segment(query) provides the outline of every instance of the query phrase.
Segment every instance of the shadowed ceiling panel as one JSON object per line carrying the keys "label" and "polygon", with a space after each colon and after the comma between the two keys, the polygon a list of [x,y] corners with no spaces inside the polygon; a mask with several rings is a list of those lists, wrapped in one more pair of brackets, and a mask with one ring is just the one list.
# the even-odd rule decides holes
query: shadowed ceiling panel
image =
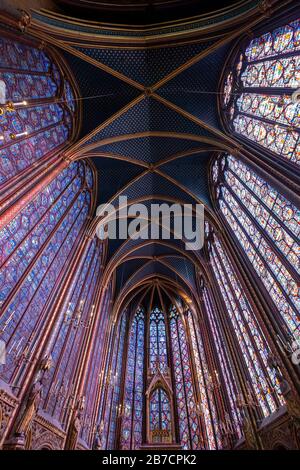
{"label": "shadowed ceiling panel", "polygon": [[179,182],[195,195],[202,201],[209,206],[211,206],[211,201],[209,192],[207,176],[208,172],[208,166],[211,154],[208,152],[190,156],[186,156],[177,160],[173,160],[161,166],[161,170]]}
{"label": "shadowed ceiling panel", "polygon": [[164,266],[156,260],[145,265],[146,266],[139,271],[138,271],[128,283],[126,283],[126,287],[130,287],[142,280],[148,276],[158,274],[160,274],[170,278],[178,282],[180,282],[179,276],[174,273],[171,268]]}
{"label": "shadowed ceiling panel", "polygon": [[120,239],[115,239],[117,240],[110,239],[108,245],[107,260],[109,260],[116,252],[121,246],[124,242],[124,240]]}
{"label": "shadowed ceiling panel", "polygon": [[136,165],[124,161],[116,160],[109,158],[103,158],[100,157],[92,159],[97,169],[99,189],[98,190],[98,203],[108,202],[112,198],[115,193],[132,180],[133,178],[142,173],[143,169]]}
{"label": "shadowed ceiling panel", "polygon": [[[139,239],[135,240],[133,239],[129,239],[125,242],[123,239],[118,245],[112,240],[112,247],[110,241],[109,245],[109,249],[108,258],[109,260],[115,253],[115,257],[118,258],[127,253],[132,251],[132,249],[136,248],[140,245],[143,240]],[[167,242],[174,246],[178,248],[178,250],[185,251],[185,245],[183,241],[179,239],[172,238],[171,240],[167,240]],[[160,203],[161,205],[162,201],[156,200],[155,201],[151,200],[152,201],[146,201],[145,204],[148,208],[152,202]],[[116,254],[116,249],[119,248],[118,254]],[[157,240],[153,240],[154,244]],[[150,213],[150,209],[148,209],[149,213]],[[177,249],[175,253],[178,253]],[[159,252],[156,253],[159,254]]]}
{"label": "shadowed ceiling panel", "polygon": [[[82,108],[83,112],[82,119],[81,137],[86,135],[103,122],[110,117],[140,94],[138,90],[98,68],[75,56],[67,52],[62,52],[77,82],[82,100]],[[97,96],[99,98],[92,98]]]}
{"label": "shadowed ceiling panel", "polygon": [[139,282],[141,280],[148,276],[153,275],[157,272],[157,268],[156,263],[152,262],[150,263],[149,263],[143,268],[137,272],[135,274],[131,279],[126,282],[126,287],[128,288]]}
{"label": "shadowed ceiling panel", "polygon": [[219,128],[219,120],[217,110],[217,96],[216,92],[218,88],[218,84],[226,57],[231,45],[226,45],[213,52],[193,65],[168,82],[165,86],[158,90],[158,94],[214,127]]}
{"label": "shadowed ceiling panel", "polygon": [[117,268],[116,281],[116,291],[118,292],[121,288],[131,276],[136,271],[144,265],[147,260],[143,259],[135,259],[133,260],[127,261]]}
{"label": "shadowed ceiling panel", "polygon": [[165,259],[165,262],[173,268],[184,278],[193,286],[195,287],[195,273],[194,268],[191,262],[188,261],[188,260],[177,257],[169,257]]}
{"label": "shadowed ceiling panel", "polygon": [[[174,284],[170,289],[170,285],[166,287],[166,280],[164,279],[158,274],[157,277],[145,281],[142,291],[136,290],[135,294],[132,299],[131,304],[135,309],[140,302],[147,311],[157,307],[163,311],[167,310],[168,311],[175,299],[179,305],[182,305],[182,297],[176,293],[177,290]],[[169,271],[165,271],[164,275],[168,274],[167,278],[174,280],[173,274],[169,275]],[[190,286],[184,285],[188,288],[188,292],[190,292]],[[153,281],[156,283],[155,287],[153,289]],[[157,286],[156,281],[159,281]]]}
{"label": "shadowed ceiling panel", "polygon": [[116,119],[109,125],[93,136],[87,143],[94,143],[110,137],[115,137],[121,135],[133,134],[143,132],[158,131],[184,133],[202,136],[213,137],[213,135],[198,125],[152,98],[147,97],[142,100]]}
{"label": "shadowed ceiling panel", "polygon": [[122,194],[123,196],[127,196],[129,201],[133,199],[141,198],[146,197],[150,195],[156,195],[163,196],[169,199],[177,199],[186,203],[192,204],[196,201],[194,199],[182,190],[161,176],[157,174],[152,173],[148,173],[140,178],[125,190]]}
{"label": "shadowed ceiling panel", "polygon": [[145,256],[154,256],[167,255],[174,254],[174,248],[168,247],[168,246],[153,242],[153,243],[146,245],[141,247],[135,251],[134,251],[133,255],[142,257]]}
{"label": "shadowed ceiling panel", "polygon": [[214,43],[212,40],[207,42],[170,47],[139,49],[118,49],[100,48],[76,47],[79,51],[119,72],[141,84],[147,86],[151,86],[179,67],[184,63],[196,55],[202,52]]}
{"label": "shadowed ceiling panel", "polygon": [[100,152],[109,152],[120,155],[129,157],[148,163],[156,163],[175,154],[197,149],[204,146],[203,144],[192,140],[167,137],[143,137],[135,139],[119,142],[115,142],[101,147]]}
{"label": "shadowed ceiling panel", "polygon": [[[118,252],[118,257],[121,256],[132,249],[140,244],[140,240],[136,240],[130,239],[124,243],[124,240],[122,245],[120,248],[119,252]],[[115,253],[111,253],[111,256],[113,256],[114,254]],[[116,257],[117,255],[117,254],[115,254]]]}

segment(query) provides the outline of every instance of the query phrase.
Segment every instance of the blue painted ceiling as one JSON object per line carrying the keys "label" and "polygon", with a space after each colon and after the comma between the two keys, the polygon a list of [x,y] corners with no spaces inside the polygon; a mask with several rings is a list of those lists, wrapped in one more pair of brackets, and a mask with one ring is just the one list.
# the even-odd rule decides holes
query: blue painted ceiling
{"label": "blue painted ceiling", "polygon": [[213,41],[206,41],[187,45],[183,45],[170,47],[130,49],[118,48],[91,48],[80,46],[75,47],[77,50],[119,72],[141,84],[149,87],[157,82],[174,70],[196,55],[213,45]]}
{"label": "blue painted ceiling", "polygon": [[[139,49],[114,47],[77,46],[77,50],[84,54],[80,57],[64,51],[64,56],[77,82],[82,99],[82,124],[80,138],[84,138],[81,148],[83,155],[92,157],[98,173],[98,203],[114,201],[115,195],[119,191],[130,199],[153,197],[156,203],[161,198],[177,199],[186,203],[203,202],[208,210],[212,210],[208,179],[209,163],[215,152],[212,144],[207,143],[207,138],[213,142],[216,136],[211,128],[221,131],[217,108],[217,94],[219,81],[225,61],[230,49],[230,44],[211,51],[212,41],[177,46]],[[134,260],[126,261],[116,269],[116,291],[120,291],[131,276],[133,285],[147,276],[164,276],[180,282],[183,277],[190,286],[195,285],[193,264],[184,257],[170,256],[172,249],[154,242],[144,248],[140,241],[124,245],[123,252],[134,246],[137,256]],[[109,241],[108,260],[121,255],[123,241]],[[168,255],[163,265],[156,259],[149,260],[146,256],[157,256]],[[176,70],[173,77],[156,87],[157,83]],[[185,62],[197,58],[193,64],[186,67]],[[91,58],[95,60],[93,64],[88,62]],[[144,171],[148,171],[146,175],[141,176]],[[138,102],[130,103],[138,98]]]}

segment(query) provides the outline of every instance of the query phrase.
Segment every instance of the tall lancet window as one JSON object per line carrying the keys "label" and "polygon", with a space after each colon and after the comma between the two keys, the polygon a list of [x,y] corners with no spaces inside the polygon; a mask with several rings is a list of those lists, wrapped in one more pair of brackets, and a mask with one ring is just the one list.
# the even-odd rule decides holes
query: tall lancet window
{"label": "tall lancet window", "polygon": [[204,286],[203,291],[203,299],[211,331],[213,336],[215,349],[222,373],[227,393],[228,401],[228,407],[226,411],[228,414],[233,429],[238,439],[242,437],[241,426],[241,416],[237,406],[238,388],[235,376],[233,371],[229,353],[227,348],[222,329],[215,307],[208,288]]}
{"label": "tall lancet window", "polygon": [[9,38],[0,37],[0,79],[6,95],[0,104],[4,110],[7,103],[14,103],[13,110],[2,115],[0,121],[0,186],[5,185],[10,179],[24,171],[39,161],[50,158],[54,151],[58,151],[71,136],[75,109],[73,91],[67,79],[62,80],[62,72],[47,53],[27,42],[21,43]]}
{"label": "tall lancet window", "polygon": [[218,429],[218,421],[214,398],[213,390],[211,386],[211,377],[209,371],[200,330],[199,326],[190,310],[187,312],[187,318],[191,340],[191,344],[193,352],[200,399],[199,405],[200,407],[199,411],[203,417],[204,426],[204,438],[206,442],[206,447],[212,450],[216,449],[217,447],[221,448],[221,444]]}
{"label": "tall lancet window", "polygon": [[103,433],[105,441],[105,449],[111,449],[115,448],[116,434],[117,423],[120,416],[121,409],[120,404],[120,393],[122,372],[124,344],[127,320],[127,312],[125,311],[120,319],[117,331],[117,334],[111,341],[113,345],[111,363],[107,378],[107,392],[106,403],[104,409],[104,431]]}
{"label": "tall lancet window", "polygon": [[143,403],[144,393],[144,344],[145,330],[144,309],[140,306],[135,314],[131,325],[127,357],[127,363],[123,407],[123,413],[121,435],[121,449],[133,449],[137,448],[141,445],[142,441]]}
{"label": "tall lancet window", "polygon": [[[80,346],[90,328],[93,319],[94,309],[93,305],[95,285],[98,279],[99,267],[101,257],[100,246],[95,238],[90,244],[85,255],[83,257],[68,293],[66,295],[66,299],[60,317],[56,323],[51,339],[51,350],[49,345],[48,347],[52,357],[53,365],[47,377],[47,382],[44,387],[44,395],[45,399],[43,408],[61,422],[68,417],[65,413],[72,400],[74,381],[74,375],[76,372],[76,366],[80,361],[82,352]],[[85,422],[84,425],[87,429],[89,423]],[[87,411],[87,403],[85,409],[85,414]]]}
{"label": "tall lancet window", "polygon": [[278,311],[279,320],[283,321],[286,329],[297,338],[300,334],[299,330],[300,310],[299,281],[300,269],[299,258],[300,210],[295,206],[249,167],[230,155],[226,155],[215,162],[213,170],[213,178],[216,185],[216,194],[219,206],[229,226],[265,288],[266,296],[270,296]]}
{"label": "tall lancet window", "polygon": [[[95,433],[97,430],[93,425],[93,419],[96,413],[96,408],[98,404],[98,399],[101,393],[102,384],[102,380],[104,369],[103,362],[105,350],[104,349],[104,339],[107,326],[110,319],[111,282],[105,293],[103,301],[100,305],[100,309],[97,309],[97,304],[93,303],[90,312],[90,318],[84,326],[87,331],[93,327],[93,319],[96,327],[95,346],[92,350],[90,358],[88,362],[88,372],[85,378],[85,384],[83,394],[86,398],[83,420],[83,426],[81,430],[81,438],[90,445],[93,445],[95,438]],[[94,276],[96,287],[94,291],[95,296],[90,299],[94,302],[97,301],[97,287],[101,282],[101,263],[103,254],[102,243],[95,254],[98,261],[97,266],[98,270]]]}
{"label": "tall lancet window", "polygon": [[191,368],[191,359],[190,352],[188,348],[186,332],[183,322],[174,305],[170,311],[170,332],[172,348],[172,353],[174,373],[176,398],[179,421],[180,439],[182,445],[184,449],[198,449],[202,448],[202,443],[200,437],[201,433],[199,425],[199,419],[197,414],[197,410],[195,406],[196,400]]}
{"label": "tall lancet window", "polygon": [[300,161],[300,128],[299,123],[300,103],[293,102],[292,95],[300,86],[299,68],[300,64],[300,48],[299,44],[300,30],[300,21],[296,20],[285,26],[276,29],[252,40],[248,45],[226,77],[224,88],[223,106],[226,111],[232,129],[246,139],[268,150],[272,156],[284,159],[299,165]]}
{"label": "tall lancet window", "polygon": [[213,271],[222,296],[227,313],[231,323],[231,327],[236,337],[236,347],[240,348],[245,362],[249,391],[249,396],[253,398],[259,418],[266,417],[275,411],[283,402],[281,397],[278,393],[278,385],[274,376],[274,371],[269,368],[268,363],[268,358],[270,351],[268,344],[258,322],[251,306],[236,275],[233,267],[223,248],[220,240],[213,234],[213,240],[208,241],[208,245]]}
{"label": "tall lancet window", "polygon": [[168,395],[163,388],[157,386],[152,392],[150,396],[150,408],[149,412],[150,418],[150,431],[153,437],[153,442],[163,442],[162,431],[158,435],[157,430],[164,431],[169,435],[171,434],[171,405],[170,400]]}
{"label": "tall lancet window", "polygon": [[167,349],[166,330],[165,320],[164,313],[156,306],[152,311],[150,315],[149,336],[149,361],[150,369],[153,373],[157,368],[157,363],[159,363],[160,371],[165,371],[168,365]]}
{"label": "tall lancet window", "polygon": [[2,332],[2,338],[6,343],[8,352],[6,365],[2,370],[2,378],[9,382],[20,383],[21,379],[25,377],[26,369],[21,359],[26,352],[29,358],[34,351],[52,314],[49,302],[57,293],[57,281],[63,277],[68,267],[68,262],[76,245],[81,238],[83,228],[90,210],[91,194],[85,183],[85,170],[87,165],[82,162],[75,162],[63,171],[46,186],[26,205],[22,209],[8,225],[0,231],[1,246],[0,273],[0,305],[2,313],[0,325]]}

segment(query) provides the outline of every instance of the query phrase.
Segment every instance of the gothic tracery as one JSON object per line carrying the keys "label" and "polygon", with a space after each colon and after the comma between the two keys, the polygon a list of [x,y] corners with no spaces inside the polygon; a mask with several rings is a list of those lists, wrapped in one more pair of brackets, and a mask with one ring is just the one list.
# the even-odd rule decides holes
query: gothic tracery
{"label": "gothic tracery", "polygon": [[[59,15],[34,12],[20,33],[20,21],[0,11],[0,440],[3,449],[164,449],[213,450],[247,448],[299,447],[299,341],[300,282],[299,255],[300,213],[299,209],[300,113],[300,31],[299,8],[292,2],[285,15],[279,2],[274,1],[274,18],[267,18],[255,7],[249,18],[228,8],[228,24],[237,30],[230,38],[220,18],[211,30],[200,22],[187,44],[176,31],[168,31],[174,42],[171,48],[163,39],[165,25],[153,38],[150,29],[140,33],[124,29],[132,44],[123,48],[120,32],[106,43],[105,30],[95,33],[90,22],[74,23],[82,35],[78,44],[74,33]],[[205,219],[202,249],[189,251],[179,237],[121,240],[99,240],[96,228],[101,219],[96,209],[102,203],[115,203],[119,194],[137,203],[204,203]],[[148,33],[150,46],[140,46],[139,41]],[[278,432],[290,441],[278,444]],[[118,206],[118,222],[122,221],[122,206]],[[102,233],[109,222],[103,216]],[[163,234],[163,222],[157,222]]]}

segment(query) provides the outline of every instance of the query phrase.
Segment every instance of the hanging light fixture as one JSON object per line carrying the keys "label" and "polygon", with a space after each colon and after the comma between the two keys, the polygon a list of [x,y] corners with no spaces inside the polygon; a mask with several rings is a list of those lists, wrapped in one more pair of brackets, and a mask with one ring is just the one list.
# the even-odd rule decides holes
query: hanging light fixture
{"label": "hanging light fixture", "polygon": [[28,131],[24,131],[22,132],[17,134],[13,133],[10,133],[10,137],[13,141],[14,140],[20,137],[26,136],[28,135]]}
{"label": "hanging light fixture", "polygon": [[[29,103],[25,100],[18,102],[7,101],[6,98],[6,82],[0,79],[0,116],[2,116],[6,113],[10,113],[15,112],[17,107],[25,106]],[[26,129],[25,131],[18,133],[11,132],[9,135],[10,139],[13,140],[28,135],[28,131]],[[4,135],[0,135],[0,141],[4,141]]]}
{"label": "hanging light fixture", "polygon": [[14,112],[16,108],[16,107],[25,106],[29,103],[25,100],[18,102],[14,102],[10,100],[8,102],[6,99],[6,83],[2,80],[0,78],[0,115],[6,114],[4,113],[7,112]]}

